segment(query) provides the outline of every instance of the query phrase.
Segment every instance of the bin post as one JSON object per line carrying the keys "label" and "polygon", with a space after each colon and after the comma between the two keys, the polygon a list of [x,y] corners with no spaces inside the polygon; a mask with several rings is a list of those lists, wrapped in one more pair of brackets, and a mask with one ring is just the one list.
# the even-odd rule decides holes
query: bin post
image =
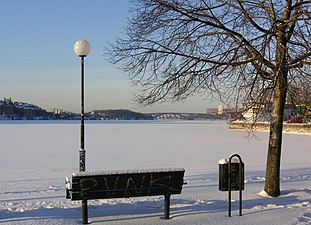
{"label": "bin post", "polygon": [[242,165],[243,163],[241,156],[237,154],[234,154],[230,156],[228,164],[228,202],[229,205],[228,210],[228,216],[231,217],[231,197],[232,185],[231,187],[232,172],[231,168],[232,160],[235,156],[236,157],[239,159],[239,189],[239,216],[242,216],[242,192],[244,180],[242,173],[243,173]]}

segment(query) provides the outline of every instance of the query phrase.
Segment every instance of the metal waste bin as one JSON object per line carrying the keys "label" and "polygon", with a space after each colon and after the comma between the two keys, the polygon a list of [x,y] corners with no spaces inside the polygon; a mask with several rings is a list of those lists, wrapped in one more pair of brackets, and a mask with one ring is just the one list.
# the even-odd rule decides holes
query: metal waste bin
{"label": "metal waste bin", "polygon": [[[241,175],[242,185],[241,190],[244,190],[244,163],[237,162],[237,160],[233,159],[230,165],[231,190],[232,191],[236,191],[240,190],[239,186],[240,180],[240,166],[241,168]],[[219,167],[219,190],[222,191],[229,191],[229,187],[228,183],[229,177],[229,163],[227,159],[222,159],[218,161]]]}
{"label": "metal waste bin", "polygon": [[236,154],[234,154],[230,156],[228,160],[227,159],[223,159],[219,160],[218,165],[219,163],[219,190],[222,191],[228,191],[228,214],[230,218],[231,216],[231,191],[239,191],[239,215],[242,216],[242,190],[244,190],[244,164],[240,155]]}

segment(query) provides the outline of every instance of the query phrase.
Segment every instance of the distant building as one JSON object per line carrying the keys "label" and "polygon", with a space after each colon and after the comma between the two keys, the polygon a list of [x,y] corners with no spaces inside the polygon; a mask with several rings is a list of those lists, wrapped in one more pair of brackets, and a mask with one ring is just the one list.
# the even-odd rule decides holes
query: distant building
{"label": "distant building", "polygon": [[223,106],[221,105],[219,105],[218,108],[217,113],[218,115],[222,115],[224,112]]}
{"label": "distant building", "polygon": [[216,108],[207,108],[206,113],[209,114],[221,115],[224,114],[224,107],[221,105],[220,105]]}
{"label": "distant building", "polygon": [[267,108],[267,104],[263,104],[257,103],[259,104],[249,105],[245,106],[245,108],[243,114],[242,114],[246,121],[249,122],[253,123],[254,122],[263,122],[270,121],[271,118],[270,115],[271,110],[270,105]]}
{"label": "distant building", "polygon": [[64,111],[65,110],[54,108],[52,111],[53,114],[58,115],[62,114]]}
{"label": "distant building", "polygon": [[226,109],[222,106],[224,105],[218,105],[218,107],[216,108],[207,108],[207,114],[215,114],[220,115],[231,112],[233,110],[231,109]]}
{"label": "distant building", "polygon": [[[259,103],[251,105],[246,105],[244,109],[243,116],[247,122],[268,122],[271,120],[272,104],[270,103]],[[286,104],[284,110],[284,115],[283,120],[285,121],[297,118],[298,117],[297,112],[297,107],[294,105],[290,104]]]}
{"label": "distant building", "polygon": [[207,108],[207,114],[217,114],[218,110],[217,108]]}
{"label": "distant building", "polygon": [[6,102],[12,102],[12,98],[11,97],[9,98],[5,98],[5,96],[3,101]]}

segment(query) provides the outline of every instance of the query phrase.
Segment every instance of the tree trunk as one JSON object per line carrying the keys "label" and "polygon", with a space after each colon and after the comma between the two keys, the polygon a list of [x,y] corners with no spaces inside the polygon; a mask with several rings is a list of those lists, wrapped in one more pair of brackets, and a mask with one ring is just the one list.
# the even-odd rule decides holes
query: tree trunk
{"label": "tree trunk", "polygon": [[281,194],[280,189],[280,169],[281,155],[282,139],[283,121],[284,109],[286,101],[287,85],[287,75],[288,71],[284,70],[278,73],[276,77],[276,85],[274,88],[274,99],[272,105],[272,111],[271,118],[270,131],[268,151],[266,169],[266,176],[265,187],[264,189],[267,194],[272,197],[276,197]]}

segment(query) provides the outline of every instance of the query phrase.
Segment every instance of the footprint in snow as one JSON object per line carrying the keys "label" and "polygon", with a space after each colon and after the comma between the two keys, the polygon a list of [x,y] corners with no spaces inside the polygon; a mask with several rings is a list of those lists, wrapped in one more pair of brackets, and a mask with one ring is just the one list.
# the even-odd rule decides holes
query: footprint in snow
{"label": "footprint in snow", "polygon": [[304,213],[302,216],[297,218],[298,222],[297,221],[296,225],[311,225],[311,213]]}

